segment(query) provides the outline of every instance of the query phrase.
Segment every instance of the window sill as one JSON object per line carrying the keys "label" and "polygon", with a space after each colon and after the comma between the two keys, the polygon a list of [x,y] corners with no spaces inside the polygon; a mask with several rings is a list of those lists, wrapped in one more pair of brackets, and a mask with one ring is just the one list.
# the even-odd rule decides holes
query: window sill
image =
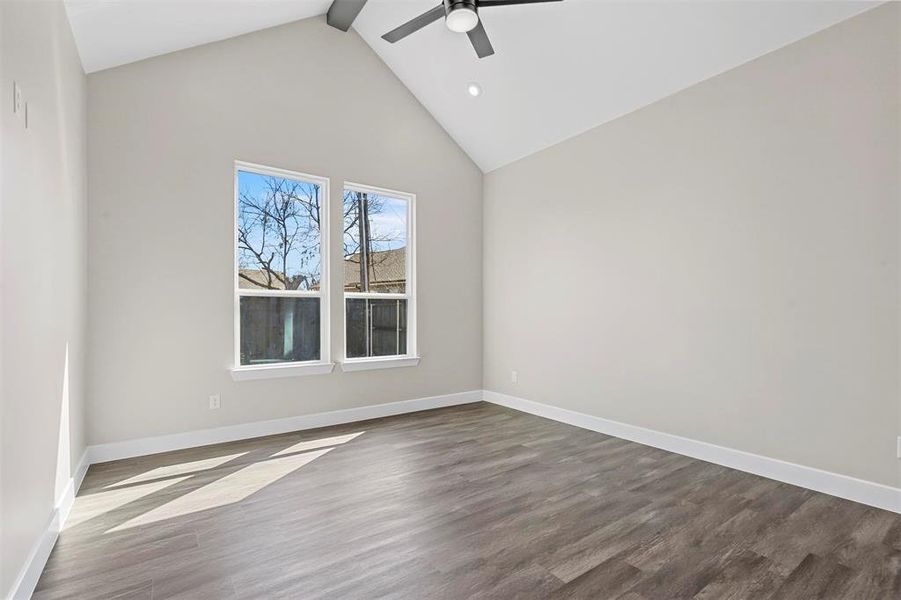
{"label": "window sill", "polygon": [[341,368],[344,372],[367,370],[408,367],[413,367],[418,365],[420,361],[420,357],[416,356],[402,356],[398,357],[387,357],[352,359],[347,359],[341,364]]}
{"label": "window sill", "polygon": [[233,381],[244,381],[262,379],[280,378],[312,375],[329,374],[334,370],[335,363],[312,362],[310,363],[293,363],[259,366],[247,366],[235,367],[230,370]]}

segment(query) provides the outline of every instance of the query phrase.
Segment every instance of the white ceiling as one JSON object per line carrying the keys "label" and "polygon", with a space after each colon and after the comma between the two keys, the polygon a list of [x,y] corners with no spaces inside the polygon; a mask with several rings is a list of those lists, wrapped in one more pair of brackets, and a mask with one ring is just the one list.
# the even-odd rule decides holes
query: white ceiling
{"label": "white ceiling", "polygon": [[[452,34],[438,21],[392,46],[379,38],[382,34],[437,4],[436,0],[370,0],[353,26],[471,157],[486,172],[637,109],[880,4],[862,1],[685,1],[675,0],[635,1],[567,0],[555,3],[487,8],[480,13],[497,54],[479,61],[464,34]],[[72,25],[85,69],[90,72],[326,12],[331,0],[67,0]],[[485,91],[475,99],[466,93],[466,83],[477,81]]]}
{"label": "white ceiling", "polygon": [[332,0],[65,0],[71,26],[85,71],[89,73],[274,26],[326,13]]}

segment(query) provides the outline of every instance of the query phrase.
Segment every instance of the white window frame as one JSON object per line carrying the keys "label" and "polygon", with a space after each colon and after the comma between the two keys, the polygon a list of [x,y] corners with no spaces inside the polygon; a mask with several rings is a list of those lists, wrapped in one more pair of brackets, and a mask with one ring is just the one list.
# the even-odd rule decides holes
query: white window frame
{"label": "white window frame", "polygon": [[[233,274],[234,304],[234,364],[231,370],[232,378],[236,381],[331,373],[334,367],[330,352],[329,237],[330,220],[329,215],[330,195],[329,178],[241,161],[235,161],[234,169]],[[238,217],[239,212],[239,171],[303,181],[318,185],[320,189],[320,290],[268,290],[240,288],[239,273]],[[251,297],[318,297],[320,301],[320,360],[288,362],[265,365],[240,365],[240,298]]]}
{"label": "white window frame", "polygon": [[[342,209],[344,200],[344,192],[349,191],[386,196],[405,201],[407,205],[406,222],[407,234],[405,256],[405,293],[349,292],[343,290],[344,283],[342,278],[341,324],[343,333],[342,337],[344,345],[342,363],[342,371],[353,371],[415,366],[419,364],[420,358],[417,352],[417,314],[416,291],[416,237],[415,216],[416,194],[345,181],[342,190]],[[379,299],[406,299],[407,305],[406,355],[351,358],[347,357],[347,321],[346,300],[354,298]]]}

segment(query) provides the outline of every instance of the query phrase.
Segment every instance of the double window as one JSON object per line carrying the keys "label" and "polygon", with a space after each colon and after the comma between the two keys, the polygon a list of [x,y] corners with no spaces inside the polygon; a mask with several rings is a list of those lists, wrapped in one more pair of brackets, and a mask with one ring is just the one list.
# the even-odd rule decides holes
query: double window
{"label": "double window", "polygon": [[[329,303],[329,180],[321,177],[244,163],[235,163],[235,368],[232,372],[237,379],[331,371]],[[415,300],[413,284],[413,195],[348,183],[343,196],[343,262],[345,370],[400,364],[396,359],[415,358]]]}

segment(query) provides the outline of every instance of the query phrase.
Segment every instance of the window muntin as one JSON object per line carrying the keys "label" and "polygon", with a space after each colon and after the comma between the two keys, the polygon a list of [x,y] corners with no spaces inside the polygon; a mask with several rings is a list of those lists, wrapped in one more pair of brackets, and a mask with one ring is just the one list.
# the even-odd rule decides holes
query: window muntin
{"label": "window muntin", "polygon": [[345,303],[345,359],[358,359],[415,355],[415,297],[413,281],[414,250],[413,235],[414,195],[354,184],[345,184],[343,204],[343,260]]}
{"label": "window muntin", "polygon": [[324,362],[328,360],[327,239],[328,180],[324,178],[245,163],[236,163],[235,176],[235,252],[235,365],[242,367],[294,363]]}

